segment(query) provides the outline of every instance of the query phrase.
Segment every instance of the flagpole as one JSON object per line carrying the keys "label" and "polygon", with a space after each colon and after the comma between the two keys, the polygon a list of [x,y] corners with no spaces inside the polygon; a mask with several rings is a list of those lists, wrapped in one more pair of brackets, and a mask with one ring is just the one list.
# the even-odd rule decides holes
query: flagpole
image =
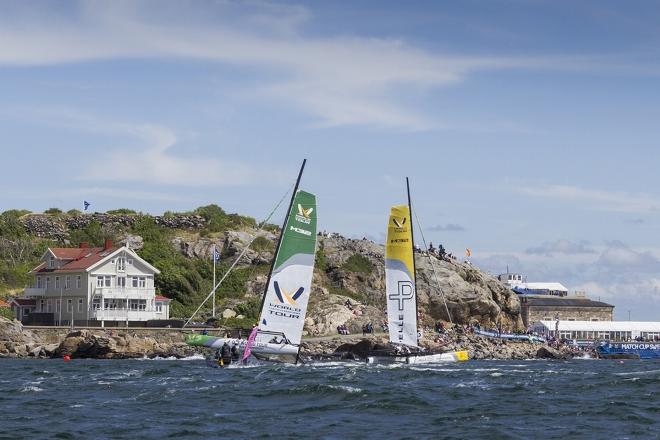
{"label": "flagpole", "polygon": [[[213,257],[213,285],[215,288],[216,284],[216,247],[214,244],[212,259]],[[215,320],[216,316],[216,293],[214,292],[212,300],[212,316]]]}

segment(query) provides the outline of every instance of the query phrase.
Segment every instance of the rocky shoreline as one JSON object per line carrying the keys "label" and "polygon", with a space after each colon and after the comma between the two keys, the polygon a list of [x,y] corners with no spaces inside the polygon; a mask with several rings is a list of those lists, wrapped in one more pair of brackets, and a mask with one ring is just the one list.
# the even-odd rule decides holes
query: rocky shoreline
{"label": "rocky shoreline", "polygon": [[[561,359],[565,360],[583,356],[586,352],[575,352],[568,346],[553,347],[547,344],[509,341],[491,338],[473,334],[451,334],[445,336],[441,343],[427,340],[419,344],[432,353],[467,350],[471,360],[514,360],[537,359]],[[375,346],[384,347],[388,345],[386,335],[366,338],[357,335],[352,338],[335,338],[327,340],[310,342],[303,340],[301,354],[313,359],[339,359],[349,357],[362,358],[364,353]],[[365,344],[365,340],[370,342]]]}
{"label": "rocky shoreline", "polygon": [[[0,317],[0,358],[60,358],[67,356],[74,358],[117,359],[145,358],[183,358],[206,352],[207,349],[185,345],[183,333],[164,330],[152,335],[139,335],[129,329],[113,329],[77,330],[69,333],[62,337],[43,337],[24,327],[17,321],[10,321]],[[441,338],[427,339],[420,344],[431,352],[438,352],[468,350],[470,359],[478,360],[495,359],[504,360],[541,359],[569,359],[580,356],[584,356],[585,352],[574,352],[568,347],[555,348],[545,344],[499,340],[473,334],[453,334],[449,333]],[[385,335],[363,337],[359,334],[352,337],[331,337],[303,340],[301,354],[308,359],[338,359],[347,357],[347,353],[360,357],[366,344],[387,346],[387,339]]]}

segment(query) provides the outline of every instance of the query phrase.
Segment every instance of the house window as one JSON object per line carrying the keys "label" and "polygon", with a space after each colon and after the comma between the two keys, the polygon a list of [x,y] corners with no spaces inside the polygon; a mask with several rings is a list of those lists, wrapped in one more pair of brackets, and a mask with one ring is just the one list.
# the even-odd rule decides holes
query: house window
{"label": "house window", "polygon": [[118,257],[116,261],[116,263],[117,271],[124,272],[126,268],[126,261],[125,257]]}
{"label": "house window", "polygon": [[48,290],[50,286],[50,277],[46,277],[45,284],[45,289]]}
{"label": "house window", "polygon": [[67,312],[72,312],[73,310],[73,300],[71,299],[67,299]]}
{"label": "house window", "polygon": [[160,302],[156,302],[155,308],[157,313],[162,313],[162,308],[163,310],[162,303]]}
{"label": "house window", "polygon": [[47,312],[50,313],[52,312],[52,304],[51,300],[47,300]]}
{"label": "house window", "polygon": [[36,278],[36,287],[40,289],[42,286],[42,280],[40,276],[39,276],[37,277]]}
{"label": "house window", "polygon": [[97,276],[96,280],[97,280],[96,286],[99,287],[103,287],[103,277],[101,276]]}
{"label": "house window", "polygon": [[146,277],[139,277],[139,287],[141,288],[145,288],[146,286]]}
{"label": "house window", "polygon": [[60,300],[58,299],[56,300],[55,301],[55,311],[56,313],[60,312]]}
{"label": "house window", "polygon": [[146,300],[131,300],[130,303],[130,310],[135,311],[145,311],[146,309]]}
{"label": "house window", "polygon": [[117,280],[117,287],[124,288],[126,287],[126,277],[118,277]]}
{"label": "house window", "polygon": [[128,259],[127,261],[129,266],[130,264],[131,266],[133,265],[133,261],[132,259]]}
{"label": "house window", "polygon": [[68,290],[70,289],[70,276],[66,276],[65,279],[65,289]]}
{"label": "house window", "polygon": [[104,279],[104,286],[107,287],[111,287],[111,277],[109,276],[105,276]]}
{"label": "house window", "polygon": [[76,289],[80,289],[81,287],[81,277],[79,274],[76,278]]}
{"label": "house window", "polygon": [[93,299],[92,308],[93,310],[97,310],[100,309],[100,300],[99,298],[95,298]]}
{"label": "house window", "polygon": [[40,300],[39,303],[39,308],[40,312],[44,312],[45,310],[45,302],[44,300]]}
{"label": "house window", "polygon": [[109,276],[97,276],[97,287],[111,287],[111,277]]}
{"label": "house window", "polygon": [[55,289],[59,289],[60,287],[60,280],[59,276],[56,276],[55,279]]}
{"label": "house window", "polygon": [[55,260],[53,256],[50,256],[49,258],[48,267],[52,269],[53,268],[55,267]]}
{"label": "house window", "polygon": [[80,298],[78,300],[78,311],[79,313],[83,311],[83,300],[84,299]]}
{"label": "house window", "polygon": [[138,277],[132,277],[132,287],[137,288],[138,286]]}

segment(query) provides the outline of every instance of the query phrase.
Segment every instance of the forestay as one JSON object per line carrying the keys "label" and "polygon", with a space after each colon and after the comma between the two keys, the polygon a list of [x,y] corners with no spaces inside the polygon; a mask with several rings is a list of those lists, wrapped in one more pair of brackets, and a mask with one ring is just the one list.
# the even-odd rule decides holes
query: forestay
{"label": "forestay", "polygon": [[281,243],[276,255],[274,267],[261,312],[259,323],[260,334],[257,339],[261,339],[271,332],[283,334],[286,341],[291,344],[300,344],[311,287],[316,247],[316,226],[317,222],[316,201],[315,195],[302,191],[297,191],[282,233]]}
{"label": "forestay", "polygon": [[386,295],[390,342],[417,347],[416,300],[412,229],[409,206],[405,205],[391,207],[391,213],[389,218],[387,234],[385,267],[386,273]]}

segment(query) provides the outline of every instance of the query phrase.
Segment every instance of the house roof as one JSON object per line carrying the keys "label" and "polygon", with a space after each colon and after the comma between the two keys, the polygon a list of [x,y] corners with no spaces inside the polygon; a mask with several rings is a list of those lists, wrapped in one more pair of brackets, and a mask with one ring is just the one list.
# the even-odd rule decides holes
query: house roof
{"label": "house roof", "polygon": [[155,298],[156,301],[171,301],[171,299],[164,296],[158,295],[156,295]]}
{"label": "house roof", "polygon": [[0,301],[0,308],[8,308],[10,307],[9,303],[5,302],[7,301],[1,300]]}
{"label": "house roof", "polygon": [[15,303],[20,306],[36,306],[36,300],[32,299],[28,299],[16,298],[11,301]]}
{"label": "house roof", "polygon": [[586,298],[577,298],[555,297],[528,297],[524,299],[528,305],[533,306],[558,307],[602,307],[613,308],[614,306],[604,302],[596,301]]}
{"label": "house roof", "polygon": [[112,248],[108,249],[101,247],[96,248],[48,248],[56,258],[64,260],[72,260],[58,268],[52,269],[48,268],[45,261],[31,271],[34,273],[52,273],[77,271],[86,270],[120,248]]}
{"label": "house roof", "polygon": [[117,253],[123,249],[126,252],[133,258],[139,259],[141,263],[157,274],[160,274],[159,270],[148,263],[132,250],[125,247],[111,247],[109,248],[98,247],[94,248],[51,248],[47,251],[66,262],[63,266],[54,269],[48,268],[45,261],[31,271],[32,274],[52,273],[88,271],[107,258]]}

